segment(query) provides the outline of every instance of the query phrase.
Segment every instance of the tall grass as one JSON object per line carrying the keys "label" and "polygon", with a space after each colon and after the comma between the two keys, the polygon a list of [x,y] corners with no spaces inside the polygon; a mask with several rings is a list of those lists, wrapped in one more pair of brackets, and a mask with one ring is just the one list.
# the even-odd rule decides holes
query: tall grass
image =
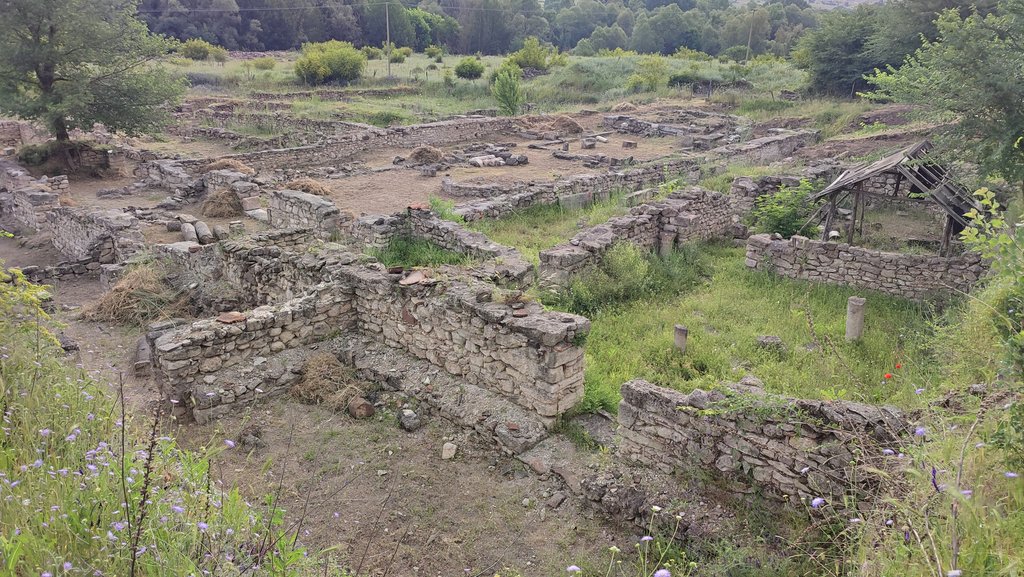
{"label": "tall grass", "polygon": [[211,478],[210,459],[234,441],[215,438],[207,449],[197,453],[180,449],[170,437],[163,436],[153,416],[131,417],[104,386],[81,369],[71,367],[45,326],[50,322],[40,307],[42,294],[18,276],[0,272],[0,396],[3,401],[3,423],[0,434],[0,573],[7,575],[74,575],[169,576],[209,574],[297,575],[308,564],[303,551],[295,546],[296,526],[283,526],[281,510],[270,504],[265,511],[249,505],[236,490],[221,487]]}
{"label": "tall grass", "polygon": [[471,259],[465,254],[447,250],[431,242],[422,239],[403,236],[393,238],[385,249],[370,250],[369,253],[388,267],[396,267],[400,266],[405,268],[435,266],[450,264],[456,265],[469,263]]}
{"label": "tall grass", "polygon": [[622,204],[620,195],[613,195],[609,200],[597,202],[585,208],[579,209],[567,209],[557,205],[535,205],[512,215],[499,219],[482,219],[468,223],[466,226],[483,233],[497,243],[516,248],[529,260],[535,264],[539,263],[539,252],[567,241],[582,229],[602,223],[613,217],[626,214],[630,209]]}
{"label": "tall grass", "polygon": [[[850,344],[844,340],[846,300],[849,296],[866,292],[841,287],[788,280],[770,274],[748,271],[743,263],[743,248],[698,244],[694,265],[711,269],[707,282],[673,298],[646,298],[605,309],[591,317],[593,326],[586,342],[586,395],[583,408],[601,407],[614,412],[619,399],[619,388],[624,381],[640,377],[678,390],[713,389],[722,381],[736,382],[749,373],[761,379],[770,392],[801,397],[857,400],[917,407],[944,392],[924,384],[934,381],[941,370],[931,363],[927,347],[930,330],[928,308],[911,302],[878,294],[868,294],[868,310],[864,339]],[[758,348],[757,337],[763,335],[780,336],[787,348],[784,354]],[[688,326],[689,338],[686,354],[679,354],[672,345],[675,324]],[[921,395],[914,394],[916,389],[926,387]]]}

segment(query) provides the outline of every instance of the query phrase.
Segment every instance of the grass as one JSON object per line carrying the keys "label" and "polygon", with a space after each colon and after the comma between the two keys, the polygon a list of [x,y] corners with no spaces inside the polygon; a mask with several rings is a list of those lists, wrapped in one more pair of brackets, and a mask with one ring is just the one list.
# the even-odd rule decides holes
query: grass
{"label": "grass", "polygon": [[523,210],[511,216],[499,219],[483,219],[467,223],[467,227],[483,233],[489,238],[497,243],[516,248],[530,261],[535,264],[539,263],[539,252],[569,240],[581,229],[605,222],[613,217],[629,213],[629,208],[622,204],[619,195],[613,195],[609,200],[597,202],[583,209],[566,209],[557,205],[536,205]]}
{"label": "grass", "polygon": [[219,437],[199,452],[182,451],[172,438],[162,436],[150,417],[127,418],[106,386],[90,377],[85,370],[72,367],[46,327],[48,320],[42,310],[39,290],[0,269],[0,394],[5,404],[0,440],[0,518],[4,529],[0,537],[0,573],[7,575],[163,575],[255,573],[261,575],[292,574],[311,561],[295,544],[282,525],[281,510],[268,504],[265,510],[250,507],[237,491],[213,482],[210,460],[230,445]]}
{"label": "grass", "polygon": [[431,242],[422,239],[401,236],[393,238],[386,249],[369,250],[370,254],[388,267],[401,267],[405,268],[422,267],[435,267],[447,264],[456,265],[463,265],[471,262],[471,258],[464,254],[447,250]]}
{"label": "grass", "polygon": [[724,193],[730,192],[732,183],[735,178],[743,176],[755,179],[765,176],[782,174],[795,169],[795,167],[761,166],[756,166],[745,163],[734,163],[726,166],[724,170],[718,171],[703,178],[699,181],[698,185],[704,188]]}
{"label": "grass", "polygon": [[[864,339],[850,344],[844,340],[846,299],[866,291],[789,280],[745,269],[742,248],[700,244],[701,264],[712,271],[705,285],[672,299],[642,300],[607,309],[592,317],[593,327],[586,343],[586,395],[583,408],[616,411],[621,383],[637,377],[683,391],[714,388],[722,381],[736,382],[749,373],[761,379],[769,391],[786,395],[824,399],[837,398],[915,407],[940,395],[942,391],[926,385],[936,379],[940,371],[930,362],[926,342],[931,330],[928,309],[906,300],[870,293]],[[781,337],[789,352],[779,355],[758,349],[757,336],[772,335]],[[679,354],[672,345],[675,324],[687,325],[689,333],[687,353]],[[918,387],[926,387],[925,395],[914,394]],[[813,335],[807,317],[813,319]]]}

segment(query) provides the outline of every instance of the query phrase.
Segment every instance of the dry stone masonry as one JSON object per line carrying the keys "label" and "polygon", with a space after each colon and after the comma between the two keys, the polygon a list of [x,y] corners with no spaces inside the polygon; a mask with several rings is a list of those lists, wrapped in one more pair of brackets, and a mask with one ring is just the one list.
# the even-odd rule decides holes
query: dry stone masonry
{"label": "dry stone masonry", "polygon": [[598,263],[605,252],[618,242],[627,242],[649,249],[662,251],[669,250],[678,243],[707,239],[719,236],[732,236],[742,232],[731,196],[691,186],[688,190],[671,194],[665,200],[639,205],[630,210],[630,214],[615,218],[579,233],[569,242],[541,252],[538,276],[546,282],[562,284],[568,281],[572,275]]}
{"label": "dry stone masonry", "polygon": [[687,394],[657,386],[642,380],[633,380],[622,385],[618,417],[622,442],[619,449],[625,458],[655,467],[666,473],[698,468],[716,470],[739,492],[759,491],[769,497],[797,504],[820,496],[839,506],[843,496],[851,493],[863,498],[878,479],[852,464],[866,455],[879,455],[882,448],[894,447],[910,428],[907,419],[896,409],[843,401],[830,402],[767,397],[759,388],[740,385],[743,390],[728,397],[722,393],[697,390]]}
{"label": "dry stone masonry", "polygon": [[328,199],[304,192],[289,190],[278,190],[270,193],[268,211],[270,225],[280,228],[310,228],[316,230],[320,235],[327,237],[347,230],[351,227],[353,216],[348,211],[342,211]]}
{"label": "dry stone masonry", "polygon": [[794,236],[788,240],[774,239],[766,234],[750,236],[747,243],[746,264],[751,269],[769,271],[784,277],[833,284],[858,287],[915,299],[924,298],[932,294],[969,291],[985,273],[987,267],[979,255],[972,253],[949,257],[883,252],[839,243],[816,241],[800,236]]}
{"label": "dry stone masonry", "polygon": [[60,207],[47,212],[47,217],[52,233],[53,244],[61,254],[71,260],[94,262],[104,264],[123,262],[144,248],[144,241],[136,218],[122,211],[114,210],[91,212],[78,208]]}

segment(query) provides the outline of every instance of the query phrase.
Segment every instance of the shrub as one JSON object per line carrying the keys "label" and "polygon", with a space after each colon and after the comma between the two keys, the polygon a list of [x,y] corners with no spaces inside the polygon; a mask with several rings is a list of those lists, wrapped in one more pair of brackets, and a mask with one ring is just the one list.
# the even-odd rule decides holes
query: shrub
{"label": "shrub", "polygon": [[444,52],[443,48],[435,45],[428,45],[424,51],[425,54],[428,58],[435,59],[443,56]]}
{"label": "shrub", "polygon": [[632,91],[653,91],[666,84],[668,75],[668,69],[666,61],[663,57],[655,55],[643,56],[638,62],[635,73],[628,78],[626,88]]}
{"label": "shrub", "polygon": [[317,43],[305,43],[302,47],[302,56],[295,62],[295,73],[307,84],[322,84],[330,82],[347,83],[360,77],[365,67],[366,57],[364,53],[354,47],[351,43],[332,40],[327,42]]}
{"label": "shrub", "polygon": [[525,102],[525,96],[520,78],[514,71],[507,69],[499,72],[492,88],[492,93],[497,101],[500,109],[501,113],[507,116],[516,116]]}
{"label": "shrub", "polygon": [[372,125],[385,128],[396,124],[400,124],[408,119],[403,113],[392,111],[379,111],[369,114],[366,118],[367,122]]}
{"label": "shrub", "polygon": [[411,47],[403,47],[395,49],[395,52],[402,55],[403,57],[407,58],[412,56],[414,52]]}
{"label": "shrub", "polygon": [[228,50],[222,47],[218,46],[211,46],[209,53],[209,59],[221,64],[227,62],[229,58],[229,54]]}
{"label": "shrub", "polygon": [[407,57],[400,51],[395,51],[390,55],[388,59],[390,63],[404,63]]}
{"label": "shrub", "polygon": [[374,60],[381,59],[383,55],[383,51],[382,49],[370,46],[363,46],[360,50],[366,58],[368,60]]}
{"label": "shrub", "polygon": [[271,57],[261,57],[252,60],[251,64],[255,69],[263,71],[268,71],[274,69],[277,63],[275,59]]}
{"label": "shrub", "polygon": [[775,194],[763,195],[756,200],[752,216],[755,225],[761,232],[777,233],[787,238],[802,232],[808,234],[814,232],[807,230],[804,226],[814,207],[809,198],[813,188],[812,182],[803,179],[799,186],[793,187],[782,186]]}
{"label": "shrub", "polygon": [[434,60],[435,63],[439,64],[443,64],[443,56],[438,55]]}
{"label": "shrub", "polygon": [[215,46],[205,40],[195,38],[184,41],[178,48],[178,54],[191,60],[202,61],[206,60],[210,57],[211,51]]}
{"label": "shrub", "polygon": [[480,78],[483,74],[485,70],[485,65],[480,61],[472,57],[465,57],[455,66],[455,75],[460,78],[467,80],[474,80]]}
{"label": "shrub", "polygon": [[526,38],[521,49],[509,55],[508,59],[514,63],[522,69],[532,69],[546,71],[553,66],[564,65],[566,61],[565,55],[559,55],[557,47],[542,45],[538,38],[532,36]]}
{"label": "shrub", "polygon": [[702,81],[700,75],[695,72],[684,72],[670,75],[668,81],[668,85],[672,87],[678,87],[687,86]]}

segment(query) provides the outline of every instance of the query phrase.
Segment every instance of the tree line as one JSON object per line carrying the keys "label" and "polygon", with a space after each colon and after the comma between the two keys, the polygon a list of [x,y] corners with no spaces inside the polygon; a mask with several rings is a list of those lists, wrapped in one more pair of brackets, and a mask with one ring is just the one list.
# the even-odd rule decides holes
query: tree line
{"label": "tree line", "polygon": [[397,45],[422,50],[429,45],[443,46],[451,52],[501,54],[519,49],[527,37],[535,37],[563,49],[585,55],[618,49],[670,54],[683,47],[714,55],[726,53],[732,57],[770,53],[786,57],[804,30],[814,27],[819,13],[804,0],[772,0],[765,4],[731,5],[729,0],[548,0],[542,3],[538,0],[426,0],[416,5],[396,1],[370,0],[141,0],[137,13],[153,32],[180,39],[199,38],[232,50],[286,50],[299,48],[303,43],[340,39],[358,46],[381,46],[387,37],[386,20],[390,21],[391,40]]}

